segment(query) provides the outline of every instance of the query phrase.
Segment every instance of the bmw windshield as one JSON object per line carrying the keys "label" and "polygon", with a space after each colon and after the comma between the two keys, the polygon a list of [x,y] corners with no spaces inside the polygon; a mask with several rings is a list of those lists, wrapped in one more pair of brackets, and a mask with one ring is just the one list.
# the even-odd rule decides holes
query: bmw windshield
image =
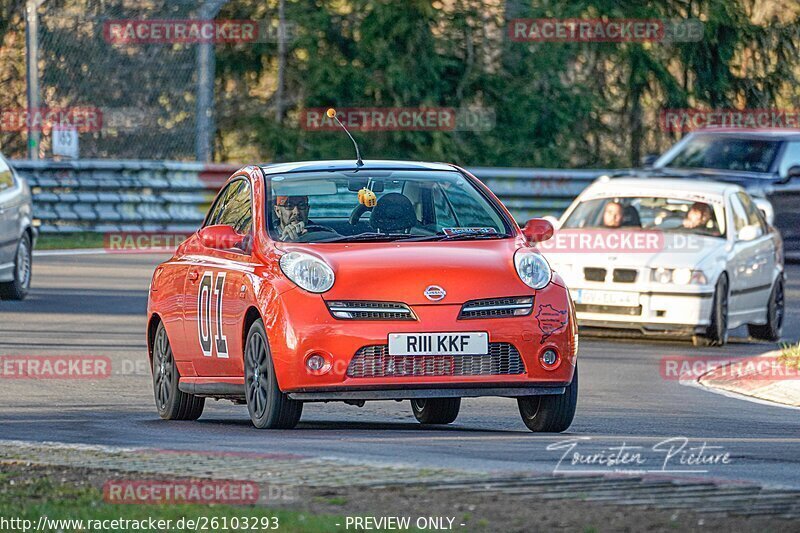
{"label": "bmw windshield", "polygon": [[498,239],[513,235],[509,223],[496,206],[464,176],[458,172],[440,171],[376,171],[328,172],[276,175],[268,179],[267,197],[269,232],[274,240],[286,242],[355,242]]}
{"label": "bmw windshield", "polygon": [[766,173],[770,171],[780,149],[782,141],[756,138],[738,137],[726,135],[695,135],[684,143],[677,146],[673,154],[669,152],[664,160],[656,162],[658,168],[699,168]]}

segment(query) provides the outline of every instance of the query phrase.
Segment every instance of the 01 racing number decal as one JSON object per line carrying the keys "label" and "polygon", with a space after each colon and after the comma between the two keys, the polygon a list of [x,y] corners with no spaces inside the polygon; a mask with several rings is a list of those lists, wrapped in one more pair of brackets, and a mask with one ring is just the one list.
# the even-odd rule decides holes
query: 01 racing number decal
{"label": "01 racing number decal", "polygon": [[567,310],[562,311],[558,310],[550,304],[539,305],[538,311],[535,316],[537,320],[542,333],[541,344],[545,342],[555,333],[563,329],[567,324]]}
{"label": "01 racing number decal", "polygon": [[[223,304],[223,297],[226,273],[222,272],[215,275],[211,272],[204,272],[200,283],[197,302],[198,306],[198,331],[201,348],[204,356],[211,357],[215,351],[219,358],[228,358],[227,340],[222,330]],[[211,305],[213,300],[216,305]]]}

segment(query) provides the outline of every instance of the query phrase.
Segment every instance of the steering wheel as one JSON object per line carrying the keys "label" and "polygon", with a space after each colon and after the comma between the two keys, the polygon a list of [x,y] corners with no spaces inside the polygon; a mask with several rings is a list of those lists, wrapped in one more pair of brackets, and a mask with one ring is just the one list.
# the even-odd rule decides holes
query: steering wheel
{"label": "steering wheel", "polygon": [[361,218],[367,211],[371,211],[373,209],[361,204],[360,204],[354,208],[349,218],[349,224],[354,226],[358,224]]}

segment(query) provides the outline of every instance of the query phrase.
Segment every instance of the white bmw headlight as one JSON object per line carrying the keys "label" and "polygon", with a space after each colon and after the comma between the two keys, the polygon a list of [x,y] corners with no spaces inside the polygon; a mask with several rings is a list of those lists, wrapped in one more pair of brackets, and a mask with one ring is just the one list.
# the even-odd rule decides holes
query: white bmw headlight
{"label": "white bmw headlight", "polygon": [[651,278],[654,282],[665,284],[670,283],[678,285],[686,285],[690,284],[703,285],[709,283],[705,274],[702,270],[695,270],[687,268],[676,268],[676,269],[660,267],[652,271]]}
{"label": "white bmw headlight", "polygon": [[522,249],[516,252],[514,259],[516,270],[521,280],[530,287],[537,290],[543,288],[550,282],[552,274],[550,267],[545,259],[537,253]]}
{"label": "white bmw headlight", "polygon": [[307,291],[315,293],[322,293],[327,291],[332,287],[335,278],[334,273],[329,265],[320,259],[309,254],[298,252],[291,252],[282,256],[280,260],[280,265],[281,269],[287,277],[299,286]]}

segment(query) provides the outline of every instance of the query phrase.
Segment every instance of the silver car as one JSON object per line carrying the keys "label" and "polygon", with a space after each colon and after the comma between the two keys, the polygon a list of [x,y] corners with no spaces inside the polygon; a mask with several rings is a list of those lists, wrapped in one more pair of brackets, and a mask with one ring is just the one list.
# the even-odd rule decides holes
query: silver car
{"label": "silver car", "polygon": [[32,222],[32,206],[31,191],[24,179],[18,176],[6,159],[0,154],[0,300],[23,300],[30,289],[32,268],[32,251],[36,235],[36,231]]}

